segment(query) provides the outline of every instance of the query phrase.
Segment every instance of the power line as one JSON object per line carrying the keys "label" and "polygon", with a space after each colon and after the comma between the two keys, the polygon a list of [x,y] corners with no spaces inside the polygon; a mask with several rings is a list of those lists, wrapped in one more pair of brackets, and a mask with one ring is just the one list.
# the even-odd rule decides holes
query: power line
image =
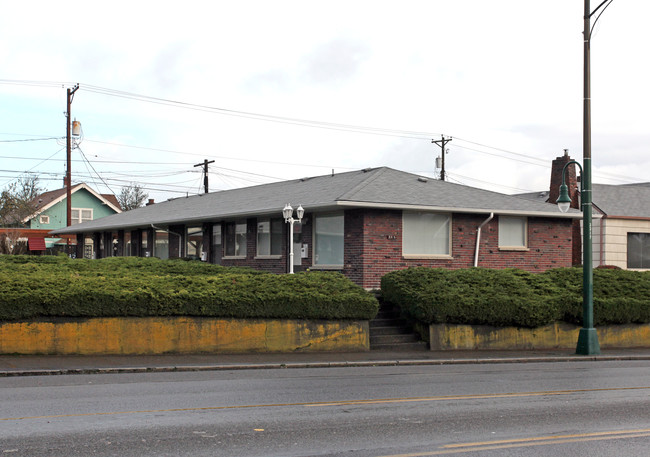
{"label": "power line", "polygon": [[39,141],[54,140],[58,140],[62,137],[49,137],[45,138],[34,138],[30,139],[10,140],[0,140],[0,143],[9,143],[26,142]]}
{"label": "power line", "polygon": [[[423,140],[427,140],[438,134],[427,132],[381,128],[340,123],[319,121],[236,110],[197,104],[150,96],[91,85],[82,85],[79,89],[103,95],[181,108],[239,117],[303,126],[339,130],[357,133],[380,135]],[[459,147],[476,152],[538,166],[548,167],[547,160],[477,142],[454,136],[456,140],[485,148],[528,159],[524,161],[459,145]],[[0,84],[9,84],[31,86],[54,87],[62,87],[73,83],[47,81],[8,80],[0,80]],[[203,155],[203,154],[127,145],[107,142],[95,141],[95,142],[142,149],[191,155]],[[608,175],[620,179],[632,181],[644,181],[640,179],[605,173],[600,173],[598,175]],[[284,164],[280,162],[258,161],[248,159],[226,158],[230,160],[241,160],[251,162]],[[331,168],[331,166],[323,166],[291,163],[286,165]],[[158,162],[127,162],[133,164],[140,164],[163,163]],[[544,163],[535,163],[527,160],[539,161]],[[105,163],[111,163],[110,161],[95,161]],[[57,139],[60,137],[53,137],[48,139]],[[126,163],[124,161],[116,162],[112,163]],[[345,167],[337,167],[341,169],[348,169]],[[605,179],[613,179],[604,176]]]}

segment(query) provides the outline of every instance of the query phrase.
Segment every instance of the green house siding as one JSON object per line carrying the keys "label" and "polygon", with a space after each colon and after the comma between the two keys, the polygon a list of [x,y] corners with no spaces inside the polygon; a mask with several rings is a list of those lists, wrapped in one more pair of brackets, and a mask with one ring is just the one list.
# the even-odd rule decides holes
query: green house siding
{"label": "green house siding", "polygon": [[[35,229],[47,229],[51,230],[66,227],[67,221],[67,208],[66,199],[65,199],[48,208],[30,221],[30,228]],[[105,204],[85,189],[80,189],[71,195],[72,204],[70,205],[75,209],[92,209],[92,219],[98,219],[116,213],[112,208]],[[49,223],[45,224],[40,222],[42,216],[49,216]]]}

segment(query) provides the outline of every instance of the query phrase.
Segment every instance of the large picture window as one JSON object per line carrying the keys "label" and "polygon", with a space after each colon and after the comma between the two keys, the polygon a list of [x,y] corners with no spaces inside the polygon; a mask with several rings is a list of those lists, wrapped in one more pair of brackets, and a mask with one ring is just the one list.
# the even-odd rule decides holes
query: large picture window
{"label": "large picture window", "polygon": [[344,258],[344,218],[343,214],[338,214],[334,215],[325,215],[315,216],[314,223],[314,234],[315,238],[314,242],[315,246],[314,251],[314,265],[343,266]]}
{"label": "large picture window", "polygon": [[257,256],[261,256],[282,255],[282,234],[283,220],[279,218],[275,219],[259,219],[257,225]]}
{"label": "large picture window", "polygon": [[246,221],[240,222],[231,222],[226,224],[225,237],[225,255],[232,257],[246,257],[247,253],[247,244]]}
{"label": "large picture window", "polygon": [[650,233],[627,233],[627,267],[635,269],[650,269]]}
{"label": "large picture window", "polygon": [[450,255],[450,234],[451,216],[448,214],[403,211],[403,224],[402,247],[403,255],[408,256],[446,256]]}
{"label": "large picture window", "polygon": [[527,247],[527,219],[524,217],[499,216],[499,247],[507,249],[509,248],[519,249]]}

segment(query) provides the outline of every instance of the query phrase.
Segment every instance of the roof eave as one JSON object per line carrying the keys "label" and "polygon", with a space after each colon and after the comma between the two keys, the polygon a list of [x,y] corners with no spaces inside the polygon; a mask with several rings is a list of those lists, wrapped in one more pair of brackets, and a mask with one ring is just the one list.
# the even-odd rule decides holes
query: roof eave
{"label": "roof eave", "polygon": [[[492,213],[496,214],[538,217],[567,218],[570,219],[582,219],[582,212],[573,212],[563,213],[559,211],[510,210],[499,208],[473,208],[421,205],[386,203],[365,202],[351,201],[337,201],[338,207],[374,208],[422,211],[434,211],[458,213],[483,214],[488,214]],[[596,218],[600,216],[593,216]]]}

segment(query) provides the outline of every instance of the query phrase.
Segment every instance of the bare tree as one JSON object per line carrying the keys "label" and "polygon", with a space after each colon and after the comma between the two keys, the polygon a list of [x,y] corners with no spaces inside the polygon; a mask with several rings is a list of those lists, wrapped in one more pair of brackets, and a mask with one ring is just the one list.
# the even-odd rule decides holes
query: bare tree
{"label": "bare tree", "polygon": [[8,185],[0,194],[0,227],[4,227],[0,232],[0,254],[18,254],[25,253],[27,249],[26,243],[19,240],[20,234],[20,228],[27,226],[26,219],[35,214],[38,207],[38,197],[43,191],[39,184],[37,176],[28,175]]}
{"label": "bare tree", "polygon": [[143,188],[137,184],[133,182],[127,186],[122,187],[120,194],[116,197],[123,211],[127,211],[144,206],[144,204],[148,198],[148,194],[144,192]]}
{"label": "bare tree", "polygon": [[36,212],[38,205],[37,197],[42,193],[43,189],[40,187],[37,176],[28,175],[8,185],[0,194],[0,226],[7,227],[20,227],[25,226],[24,220]]}

